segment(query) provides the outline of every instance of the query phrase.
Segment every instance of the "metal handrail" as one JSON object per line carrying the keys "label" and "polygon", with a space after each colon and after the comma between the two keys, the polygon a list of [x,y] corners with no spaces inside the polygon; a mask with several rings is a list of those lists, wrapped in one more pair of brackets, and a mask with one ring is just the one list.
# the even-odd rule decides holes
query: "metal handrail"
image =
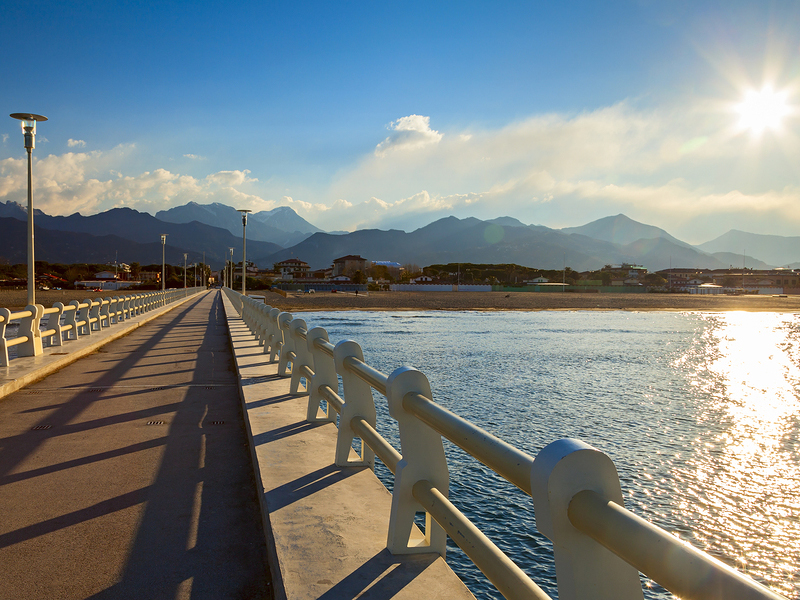
{"label": "metal handrail", "polygon": [[361,379],[385,396],[387,393],[387,385],[388,377],[380,371],[360,360],[351,356],[344,358],[344,366],[346,367]]}
{"label": "metal handrail", "polygon": [[333,359],[335,346],[328,341],[321,339],[315,339],[314,342],[314,346],[322,351],[327,355]]}
{"label": "metal handrail", "polygon": [[420,394],[410,393],[403,398],[403,407],[447,439],[461,448],[526,493],[531,496],[530,477],[534,458]]}
{"label": "metal handrail", "polygon": [[[574,495],[569,503],[568,518],[573,526],[676,595],[689,599],[785,600],[786,599],[699,550],[692,547],[594,491],[584,490]],[[423,480],[413,483],[411,494],[506,598],[530,598],[549,600],[549,596],[450,502],[430,481]],[[436,403],[421,393],[409,392],[402,399],[402,409],[462,449],[527,494],[532,495],[531,482],[534,458]],[[354,416],[349,423],[349,428],[395,475],[403,457],[363,416]],[[389,377],[355,356],[348,354],[339,364],[386,397]],[[327,401],[330,408],[342,416],[346,403],[327,383],[318,387],[319,397]],[[335,358],[335,346],[325,339],[316,338],[312,345],[330,358]],[[307,365],[297,365],[298,372],[312,378],[315,372]],[[307,341],[309,330],[298,327],[294,332]]]}
{"label": "metal handrail", "polygon": [[344,406],[344,402],[338,394],[326,385],[319,386],[319,393],[334,409],[337,413],[341,414]]}
{"label": "metal handrail", "polygon": [[366,443],[388,468],[392,474],[396,474],[397,466],[402,459],[402,455],[362,417],[357,416],[350,420],[350,428],[361,437],[363,443]]}
{"label": "metal handrail", "polygon": [[428,512],[437,523],[442,526],[450,537],[498,589],[506,599],[531,598],[538,600],[552,600],[550,596],[544,591],[439,491],[427,480],[416,481],[412,489],[413,496]]}
{"label": "metal handrail", "polygon": [[[0,366],[7,366],[9,362],[8,349],[12,347],[27,343],[31,345],[25,352],[25,356],[36,356],[43,353],[42,340],[64,334],[70,331],[76,332],[72,340],[82,337],[79,327],[91,327],[95,322],[100,330],[121,322],[135,315],[144,313],[157,307],[168,304],[180,297],[186,297],[183,290],[177,291],[171,290],[166,293],[139,293],[123,296],[116,296],[110,299],[88,299],[84,302],[46,308],[38,304],[36,313],[29,310],[12,312],[4,308],[0,317]],[[19,333],[13,338],[5,338],[6,329],[10,322],[33,318],[34,337],[29,332]],[[76,313],[89,308],[84,319],[78,320],[71,316],[67,323],[60,325],[60,317],[70,312]],[[59,315],[55,328],[41,329],[41,320],[47,315],[49,325],[53,315]],[[128,309],[119,308],[130,299],[132,303]],[[197,287],[190,289],[194,294],[203,289]],[[56,345],[60,346],[64,339],[55,345],[51,338],[50,346]],[[159,302],[151,302],[155,298],[159,298]],[[115,311],[109,308],[115,304]]]}
{"label": "metal handrail", "polygon": [[573,526],[599,543],[677,596],[687,600],[731,599],[744,600],[787,600],[781,596],[638,516],[612,501],[607,500],[592,490],[585,490],[576,494],[570,502],[567,515]]}

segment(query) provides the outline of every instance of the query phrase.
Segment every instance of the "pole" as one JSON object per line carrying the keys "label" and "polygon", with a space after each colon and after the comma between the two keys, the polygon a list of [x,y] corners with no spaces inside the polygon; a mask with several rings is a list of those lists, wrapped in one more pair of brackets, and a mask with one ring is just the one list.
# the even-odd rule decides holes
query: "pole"
{"label": "pole", "polygon": [[35,305],[35,280],[34,257],[34,237],[32,187],[32,148],[27,148],[28,160],[28,234],[28,274],[27,301],[28,305]]}
{"label": "pole", "polygon": [[206,287],[206,278],[205,280],[206,274],[205,253],[204,251],[203,254],[203,266],[201,274],[202,283],[202,287]]}
{"label": "pole", "polygon": [[184,253],[184,288],[185,290],[187,286],[186,283],[186,267],[187,255],[188,254]]}
{"label": "pole", "polygon": [[162,292],[165,291],[165,239],[162,235]]}
{"label": "pole", "polygon": [[246,212],[243,216],[243,251],[242,284],[242,295],[245,296],[246,294],[245,288],[246,270],[246,221],[247,217]]}

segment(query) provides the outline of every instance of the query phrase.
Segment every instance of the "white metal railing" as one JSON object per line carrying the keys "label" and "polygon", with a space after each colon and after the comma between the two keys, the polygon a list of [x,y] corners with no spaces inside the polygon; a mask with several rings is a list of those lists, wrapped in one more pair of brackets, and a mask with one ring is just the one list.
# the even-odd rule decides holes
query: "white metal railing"
{"label": "white metal railing", "polygon": [[[42,354],[45,346],[62,346],[65,342],[97,332],[149,311],[202,291],[202,287],[140,293],[114,297],[87,299],[81,302],[75,300],[66,305],[57,301],[50,309],[40,305],[29,305],[22,311],[12,312],[7,308],[0,308],[0,368],[9,366],[9,349],[17,346],[16,357],[37,356]],[[18,328],[15,336],[7,337],[9,325],[18,321]]]}
{"label": "white metal railing", "polygon": [[[506,598],[533,598],[543,600],[550,597],[448,500],[449,475],[441,438],[449,440],[532,497],[538,530],[553,542],[559,600],[623,600],[643,598],[639,571],[683,599],[781,599],[785,598],[625,509],[618,474],[609,456],[574,438],[557,440],[532,457],[435,403],[426,376],[416,369],[401,366],[388,376],[366,364],[359,345],[348,339],[332,345],[324,328],[308,329],[304,321],[224,287],[225,293],[273,362],[278,361],[278,374],[291,379],[290,394],[309,394],[307,421],[339,421],[334,461],[337,466],[373,466],[376,454],[395,476],[386,548],[395,554],[434,552],[445,555],[446,532]],[[386,397],[390,414],[398,423],[402,452],[398,452],[377,432],[373,388]],[[413,525],[416,511],[426,513],[424,534]],[[360,454],[353,449],[354,439],[361,439]],[[341,378],[344,398],[337,394]],[[307,391],[299,390],[304,379]]]}

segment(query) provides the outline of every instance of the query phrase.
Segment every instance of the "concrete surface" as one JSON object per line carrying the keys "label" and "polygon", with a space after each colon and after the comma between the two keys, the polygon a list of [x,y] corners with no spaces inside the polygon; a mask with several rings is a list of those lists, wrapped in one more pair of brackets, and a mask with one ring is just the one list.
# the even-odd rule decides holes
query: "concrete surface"
{"label": "concrete surface", "polygon": [[265,540],[224,313],[217,293],[198,296],[41,381],[0,400],[0,598],[4,600],[79,599],[257,599],[270,597]]}
{"label": "concrete surface", "polygon": [[226,297],[225,300],[232,345],[240,377],[241,391],[259,478],[263,489],[261,494],[275,597],[293,600],[318,599],[473,599],[472,595],[439,555],[393,556],[386,549],[391,496],[369,468],[339,468],[333,465],[336,435],[336,425],[305,422],[307,398],[289,396],[289,379],[277,377],[277,363],[271,364]]}
{"label": "concrete surface", "polygon": [[34,357],[23,357],[11,359],[8,367],[0,367],[0,399],[90,354],[106,344],[122,337],[139,327],[192,299],[194,295],[188,298],[182,299],[102,329],[89,335],[81,336],[75,340],[65,341],[62,346],[44,347],[44,354]]}

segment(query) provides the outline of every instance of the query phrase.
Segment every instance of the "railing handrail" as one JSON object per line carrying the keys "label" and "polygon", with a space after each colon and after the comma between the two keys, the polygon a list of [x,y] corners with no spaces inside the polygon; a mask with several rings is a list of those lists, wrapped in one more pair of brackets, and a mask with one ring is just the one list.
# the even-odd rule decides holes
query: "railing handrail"
{"label": "railing handrail", "polygon": [[[403,391],[398,402],[404,412],[456,445],[533,498],[539,530],[550,539],[559,538],[564,545],[572,543],[560,533],[564,522],[620,557],[608,561],[609,553],[598,554],[593,545],[576,550],[576,556],[561,561],[575,560],[582,568],[567,567],[573,580],[559,596],[569,600],[590,595],[596,598],[642,598],[638,570],[682,598],[735,598],[771,600],[786,599],[625,509],[615,468],[606,455],[576,440],[560,440],[545,447],[535,458],[434,402],[427,391]],[[397,451],[363,415],[345,418],[351,402],[345,377],[355,376],[357,380],[386,396],[397,420],[396,382],[409,372],[404,366],[388,376],[371,366],[348,349],[356,343],[344,341],[334,346],[324,337],[313,337],[303,321],[292,326],[293,317],[287,313],[267,319],[273,308],[225,288],[250,329],[262,332],[265,353],[270,344],[284,345],[284,339],[294,347],[300,339],[318,353],[312,364],[299,362],[297,352],[281,353],[283,369],[295,380],[305,376],[309,398],[309,419],[313,419],[312,405],[322,399],[329,405],[327,420],[331,420],[331,409],[340,414],[337,456],[345,427],[352,435],[345,439],[348,451],[354,434],[362,441],[362,459],[368,462],[363,446],[370,448],[394,475],[399,468],[409,468],[404,455]],[[410,492],[432,519],[444,529],[507,598],[550,598],[447,499],[447,490],[423,478],[413,483]],[[596,590],[586,576],[575,572],[583,569],[607,583],[620,579],[611,589]],[[331,379],[329,367],[315,362],[322,357],[338,366]],[[337,377],[343,378],[345,399],[336,394]],[[317,384],[317,371],[327,377],[326,383]],[[574,475],[562,465],[578,468]],[[393,516],[390,520],[390,550],[392,537]],[[344,354],[338,350],[343,345],[349,347]],[[364,392],[353,389],[354,398]],[[555,553],[564,552],[554,543]],[[399,493],[396,479],[394,494]],[[597,565],[588,564],[598,557]]]}
{"label": "railing handrail", "polygon": [[[57,301],[50,309],[38,304],[30,306],[24,310],[13,312],[6,308],[0,308],[0,367],[7,367],[9,363],[8,349],[19,345],[17,353],[19,357],[39,355],[43,353],[43,340],[49,340],[50,346],[60,346],[64,343],[109,327],[134,316],[202,291],[203,287],[193,287],[154,292],[140,292],[105,298],[85,299],[81,301],[74,300],[67,305]],[[11,338],[7,338],[7,328],[14,321],[19,321],[19,327],[15,336]],[[46,324],[41,322],[47,316]],[[63,316],[64,324],[60,323]]]}
{"label": "railing handrail", "polygon": [[684,542],[614,502],[604,498],[592,490],[585,490],[576,494],[569,504],[568,514],[570,522],[580,531],[592,538],[680,598],[687,600],[706,600],[710,598],[735,598],[739,600],[764,599],[781,600],[785,599],[716,559]]}

